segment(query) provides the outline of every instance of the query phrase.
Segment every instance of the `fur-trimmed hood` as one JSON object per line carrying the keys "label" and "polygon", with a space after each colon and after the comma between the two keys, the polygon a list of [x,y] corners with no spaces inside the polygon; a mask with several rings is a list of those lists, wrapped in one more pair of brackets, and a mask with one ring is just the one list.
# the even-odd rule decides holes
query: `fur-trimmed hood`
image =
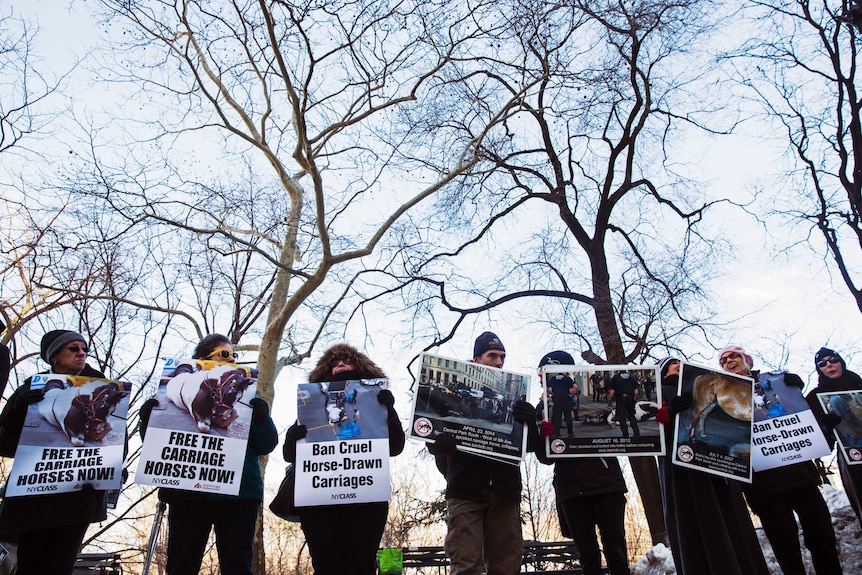
{"label": "fur-trimmed hood", "polygon": [[323,382],[332,380],[331,366],[338,358],[349,357],[355,365],[356,369],[350,373],[353,377],[366,378],[386,378],[385,373],[366,355],[347,343],[339,343],[333,345],[326,350],[318,360],[314,368],[309,374],[308,378],[309,382]]}

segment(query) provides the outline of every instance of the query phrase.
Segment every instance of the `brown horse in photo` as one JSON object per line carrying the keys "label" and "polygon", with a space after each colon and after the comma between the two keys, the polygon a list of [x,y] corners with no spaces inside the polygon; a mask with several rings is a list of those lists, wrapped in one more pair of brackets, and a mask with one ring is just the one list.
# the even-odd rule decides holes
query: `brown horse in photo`
{"label": "brown horse in photo", "polygon": [[690,439],[695,440],[697,435],[706,440],[705,424],[708,415],[717,407],[733,418],[742,421],[751,421],[753,410],[752,387],[746,383],[716,374],[706,374],[697,377],[694,381],[692,387],[692,408],[693,416],[688,430]]}

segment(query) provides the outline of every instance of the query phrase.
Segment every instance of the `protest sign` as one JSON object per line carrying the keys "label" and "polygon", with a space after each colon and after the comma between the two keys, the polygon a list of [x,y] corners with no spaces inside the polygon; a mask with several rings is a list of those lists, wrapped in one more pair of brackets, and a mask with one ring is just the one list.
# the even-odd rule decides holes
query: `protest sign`
{"label": "protest sign", "polygon": [[31,378],[31,389],[45,389],[44,399],[29,406],[6,488],[6,497],[38,494],[79,491],[86,483],[99,490],[120,489],[122,482],[121,476],[124,457],[125,428],[131,384],[107,379],[49,373],[36,375]]}
{"label": "protest sign", "polygon": [[[542,418],[554,424],[554,435],[545,439],[545,450],[548,458],[581,457],[604,455],[664,455],[664,428],[654,419],[661,402],[661,386],[655,387],[659,368],[651,366],[602,365],[600,369],[593,365],[569,365],[549,364],[541,368],[540,373],[543,384]],[[569,426],[565,413],[566,406],[572,406],[572,389],[579,391],[577,417]],[[600,381],[605,383],[608,399],[593,395],[591,400],[588,385],[597,385]],[[657,389],[656,401],[645,401],[643,389]]]}
{"label": "protest sign", "polygon": [[387,387],[387,380],[382,378],[299,384],[297,397],[298,403],[297,418],[307,429],[307,437],[297,442],[295,467],[296,479],[295,503],[297,507],[389,501],[390,495],[388,410],[377,398],[379,391]]}
{"label": "protest sign", "polygon": [[821,402],[824,412],[837,414],[841,418],[841,422],[836,425],[833,432],[839,447],[842,451],[848,464],[855,465],[862,463],[862,391],[840,391],[839,392],[817,393],[817,399]]}
{"label": "protest sign", "polygon": [[748,483],[752,480],[751,452],[753,409],[753,379],[731,373],[681,361],[678,393],[691,398],[689,408],[679,413],[674,432],[674,449],[672,463]]}
{"label": "protest sign", "polygon": [[523,424],[514,422],[511,408],[514,402],[525,397],[528,390],[530,376],[479,364],[428,354],[421,354],[421,369],[417,392],[414,397],[409,437],[423,441],[434,441],[439,433],[445,432],[453,434],[458,450],[518,465],[523,458],[526,440]]}
{"label": "protest sign", "polygon": [[784,382],[784,372],[777,371],[761,374],[755,384],[753,397],[754,407],[753,415],[752,464],[754,471],[762,471],[828,455],[831,451],[823,434],[799,387],[788,385]]}
{"label": "protest sign", "polygon": [[168,359],[165,364],[156,397],[159,406],[154,407],[148,425],[135,478],[135,483],[203,492],[236,495],[239,491],[252,413],[248,401],[255,396],[258,370],[233,364],[206,360],[188,360]]}

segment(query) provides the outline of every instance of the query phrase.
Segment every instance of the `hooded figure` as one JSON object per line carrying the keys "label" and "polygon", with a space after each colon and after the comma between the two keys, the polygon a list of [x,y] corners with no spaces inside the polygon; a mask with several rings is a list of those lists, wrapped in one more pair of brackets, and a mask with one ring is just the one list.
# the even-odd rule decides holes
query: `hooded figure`
{"label": "hooded figure", "polygon": [[[298,514],[311,557],[315,575],[353,574],[358,575],[375,575],[377,570],[376,563],[376,553],[383,534],[388,513],[388,502],[350,503],[334,505],[298,507]],[[366,355],[349,344],[339,343],[327,349],[318,360],[308,377],[310,383],[338,382],[359,379],[386,378],[385,373]],[[388,389],[377,391],[377,401],[386,407],[390,457],[401,453],[405,444],[405,434],[394,406],[394,397]],[[284,459],[289,462],[296,462],[296,442],[307,435],[307,426],[295,422],[288,430],[283,448]]]}

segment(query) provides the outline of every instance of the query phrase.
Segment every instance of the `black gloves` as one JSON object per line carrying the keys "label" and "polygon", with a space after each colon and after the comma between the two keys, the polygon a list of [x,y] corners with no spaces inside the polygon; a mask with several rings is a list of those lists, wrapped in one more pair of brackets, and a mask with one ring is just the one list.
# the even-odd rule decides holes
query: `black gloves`
{"label": "black gloves", "polygon": [[152,410],[159,405],[158,400],[153,397],[144,402],[139,411],[139,427],[141,436],[144,437],[147,429]]}
{"label": "black gloves", "polygon": [[294,462],[296,459],[296,442],[300,439],[306,438],[307,432],[307,428],[305,425],[294,423],[287,431],[285,441],[283,447],[283,456],[286,462]]}
{"label": "black gloves", "polygon": [[26,415],[29,405],[41,401],[44,397],[44,391],[43,387],[38,389],[31,389],[23,393],[17,397],[12,408],[16,418],[23,422],[26,417]]}
{"label": "black gloves", "polygon": [[305,438],[307,434],[307,426],[300,424],[294,424],[288,429],[287,434],[287,439],[294,443],[301,439]]}
{"label": "black gloves", "polygon": [[377,401],[388,408],[394,407],[395,399],[392,393],[387,389],[383,389],[378,392],[377,397]]}
{"label": "black gloves", "polygon": [[823,423],[829,432],[833,431],[836,426],[842,422],[842,417],[836,413],[832,412],[827,412],[823,418]]}
{"label": "black gloves", "polygon": [[798,375],[791,373],[785,373],[784,376],[784,381],[785,385],[798,387],[800,389],[804,389],[805,384]]}
{"label": "black gloves", "polygon": [[437,435],[435,442],[429,446],[430,450],[436,455],[451,455],[457,452],[455,436],[448,432],[442,432]]}
{"label": "black gloves", "polygon": [[512,407],[514,420],[521,423],[535,423],[537,414],[536,409],[528,402],[524,400],[519,400],[514,403]]}
{"label": "black gloves", "polygon": [[668,405],[668,414],[670,420],[679,413],[688,409],[691,405],[691,396],[687,393],[682,394],[682,395],[671,398],[671,399]]}
{"label": "black gloves", "polygon": [[252,409],[252,423],[259,424],[265,423],[269,417],[269,407],[266,401],[261,398],[255,397],[248,402]]}
{"label": "black gloves", "polygon": [[128,479],[128,469],[124,467],[123,469],[122,467],[121,478],[122,484],[126,483]]}

